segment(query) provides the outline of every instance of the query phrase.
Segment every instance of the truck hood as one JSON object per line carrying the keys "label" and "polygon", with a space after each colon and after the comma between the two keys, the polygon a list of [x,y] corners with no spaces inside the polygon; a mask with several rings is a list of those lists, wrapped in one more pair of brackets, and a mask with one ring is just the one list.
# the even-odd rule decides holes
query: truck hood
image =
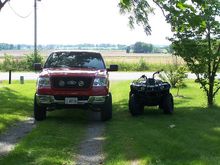
{"label": "truck hood", "polygon": [[51,77],[75,77],[73,76],[81,77],[106,77],[107,75],[107,71],[104,69],[99,70],[93,69],[86,69],[82,68],[84,69],[75,68],[77,69],[73,68],[45,68],[47,69],[43,69],[43,70],[40,74],[40,76]]}

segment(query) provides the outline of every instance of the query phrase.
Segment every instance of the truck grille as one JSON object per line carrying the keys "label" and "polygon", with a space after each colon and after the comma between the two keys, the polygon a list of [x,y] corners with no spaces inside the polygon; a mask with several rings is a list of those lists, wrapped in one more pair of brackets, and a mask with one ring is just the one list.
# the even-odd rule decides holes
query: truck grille
{"label": "truck grille", "polygon": [[[65,100],[66,97],[75,97],[73,96],[66,96],[56,95],[53,97],[57,100]],[[88,100],[89,98],[89,96],[77,96],[78,100]]]}
{"label": "truck grille", "polygon": [[90,77],[53,77],[51,78],[52,86],[52,87],[57,88],[67,88],[84,89],[89,88],[92,84],[92,79],[94,78]]}

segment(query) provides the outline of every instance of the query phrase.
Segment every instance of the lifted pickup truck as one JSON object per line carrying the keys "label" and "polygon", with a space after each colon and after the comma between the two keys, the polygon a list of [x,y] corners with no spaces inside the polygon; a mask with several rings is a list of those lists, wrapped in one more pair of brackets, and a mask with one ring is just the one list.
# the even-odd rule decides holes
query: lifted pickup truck
{"label": "lifted pickup truck", "polygon": [[36,93],[34,97],[34,115],[35,119],[39,121],[46,119],[46,115],[47,111],[52,110],[59,108],[88,108],[92,110],[101,112],[101,120],[105,121],[112,118],[112,98],[111,94],[109,90],[109,76],[108,71],[118,71],[118,65],[110,65],[110,69],[107,69],[100,53],[96,52],[76,51],[55,51],[50,54],[43,67],[37,63],[34,65],[35,69],[41,71],[38,78],[37,82],[37,86]]}

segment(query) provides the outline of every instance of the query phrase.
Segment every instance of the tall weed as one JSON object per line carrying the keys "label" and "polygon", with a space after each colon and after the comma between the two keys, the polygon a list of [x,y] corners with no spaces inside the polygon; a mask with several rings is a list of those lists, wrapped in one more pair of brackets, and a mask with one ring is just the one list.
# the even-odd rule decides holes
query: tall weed
{"label": "tall weed", "polygon": [[[4,58],[2,63],[0,63],[0,70],[3,71],[10,71],[8,70],[17,71],[31,71],[35,68],[33,68],[33,64],[35,63],[35,58],[34,54],[31,54],[25,55],[25,57],[21,59],[17,59],[11,55],[6,54],[5,53]],[[43,59],[42,55],[38,54],[37,54],[36,58],[36,62],[39,63],[43,63]]]}

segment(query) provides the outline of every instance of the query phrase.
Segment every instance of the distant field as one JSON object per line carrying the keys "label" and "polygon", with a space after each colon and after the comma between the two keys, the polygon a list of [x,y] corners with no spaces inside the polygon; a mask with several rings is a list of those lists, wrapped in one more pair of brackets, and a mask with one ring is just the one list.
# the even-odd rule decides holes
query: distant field
{"label": "distant field", "polygon": [[[102,50],[100,51],[103,56],[104,60],[107,62],[117,62],[134,63],[138,62],[141,58],[148,63],[155,64],[169,64],[176,63],[176,60],[179,64],[183,64],[184,63],[182,59],[178,57],[173,56],[170,54],[143,54],[131,53],[127,54],[125,51],[121,51],[115,50],[117,51],[111,50]],[[4,55],[4,54],[8,54],[12,55],[18,59],[25,55],[25,54],[29,54],[33,52],[30,50],[3,50],[1,51],[0,52],[0,62],[1,62]],[[53,50],[44,50],[39,52],[46,58],[52,51]]]}

